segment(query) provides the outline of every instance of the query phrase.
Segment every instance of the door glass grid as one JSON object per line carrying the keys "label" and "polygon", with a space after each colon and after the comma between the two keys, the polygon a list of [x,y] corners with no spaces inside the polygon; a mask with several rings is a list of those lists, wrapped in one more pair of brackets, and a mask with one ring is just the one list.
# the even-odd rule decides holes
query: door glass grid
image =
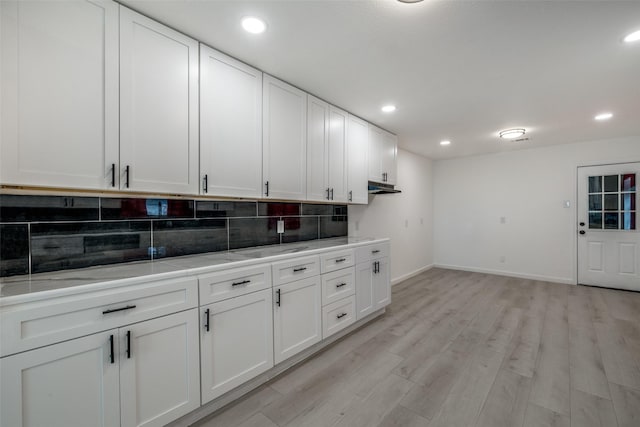
{"label": "door glass grid", "polygon": [[589,176],[588,185],[588,205],[589,229],[624,230],[636,230],[636,174]]}

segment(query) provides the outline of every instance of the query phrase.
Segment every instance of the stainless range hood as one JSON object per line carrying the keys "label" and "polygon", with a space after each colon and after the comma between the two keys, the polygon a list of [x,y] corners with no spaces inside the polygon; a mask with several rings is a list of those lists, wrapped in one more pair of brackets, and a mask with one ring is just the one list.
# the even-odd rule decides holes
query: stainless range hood
{"label": "stainless range hood", "polygon": [[401,191],[394,188],[394,186],[390,184],[386,184],[369,181],[368,184],[368,194],[385,194],[400,193]]}

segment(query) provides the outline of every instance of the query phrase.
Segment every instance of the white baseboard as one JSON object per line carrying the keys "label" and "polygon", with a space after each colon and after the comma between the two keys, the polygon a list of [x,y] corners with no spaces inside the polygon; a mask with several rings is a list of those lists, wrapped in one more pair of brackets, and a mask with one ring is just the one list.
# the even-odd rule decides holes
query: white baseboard
{"label": "white baseboard", "polygon": [[516,272],[499,270],[485,269],[472,267],[444,264],[434,264],[433,267],[448,269],[481,273],[512,277],[533,280],[575,285],[576,281],[572,278],[565,278],[541,275],[525,274]]}
{"label": "white baseboard", "polygon": [[398,277],[391,280],[391,285],[393,286],[401,282],[413,277],[434,267],[434,266],[435,265],[432,264],[425,266],[413,271]]}

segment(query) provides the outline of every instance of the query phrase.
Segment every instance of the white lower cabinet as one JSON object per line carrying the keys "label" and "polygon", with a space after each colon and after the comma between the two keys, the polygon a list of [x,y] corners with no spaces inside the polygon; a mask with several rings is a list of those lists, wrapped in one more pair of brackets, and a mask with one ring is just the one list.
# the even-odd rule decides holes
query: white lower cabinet
{"label": "white lower cabinet", "polygon": [[[117,330],[112,330],[21,353],[0,359],[1,392],[0,425],[5,426],[40,427],[120,426],[119,377],[119,367],[116,359],[111,362],[111,338],[117,336]],[[118,341],[114,339],[114,353],[118,352]]]}
{"label": "white lower cabinet", "polygon": [[327,305],[323,307],[323,339],[325,339],[331,335],[345,328],[355,322],[356,318],[356,313],[355,298],[353,295],[348,297]]}
{"label": "white lower cabinet", "polygon": [[320,276],[313,277],[281,285],[273,289],[274,295],[274,356],[276,364],[281,362],[316,343],[322,339],[321,308],[321,285]]}
{"label": "white lower cabinet", "polygon": [[381,257],[366,261],[356,264],[356,302],[357,320],[363,319],[362,318],[389,304],[391,299],[389,272],[389,257]]}
{"label": "white lower cabinet", "polygon": [[120,388],[122,427],[137,426],[162,426],[199,407],[199,348],[197,326],[198,321],[197,308],[186,311],[120,328],[119,332],[120,346]]}
{"label": "white lower cabinet", "polygon": [[201,312],[203,323],[201,329],[202,405],[238,386],[273,367],[273,352],[272,291],[271,288],[232,298],[202,307]]}
{"label": "white lower cabinet", "polygon": [[46,426],[50,427],[117,426],[161,426],[199,407],[199,364],[196,308],[187,311],[64,342],[3,358],[0,362],[2,382],[1,426]]}

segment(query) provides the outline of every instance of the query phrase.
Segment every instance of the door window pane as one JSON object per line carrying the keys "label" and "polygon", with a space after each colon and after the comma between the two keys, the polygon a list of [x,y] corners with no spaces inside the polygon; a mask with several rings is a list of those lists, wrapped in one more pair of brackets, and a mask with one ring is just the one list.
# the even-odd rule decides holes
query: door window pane
{"label": "door window pane", "polygon": [[611,175],[607,176],[604,176],[604,191],[607,192],[618,192],[618,175]]}
{"label": "door window pane", "polygon": [[634,212],[623,212],[621,215],[621,229],[626,230],[635,230],[636,228],[636,213]]}
{"label": "door window pane", "polygon": [[633,210],[631,211],[636,210],[636,194],[634,193],[622,193],[620,199],[620,210],[626,211]]}
{"label": "door window pane", "polygon": [[609,211],[617,211],[618,209],[618,195],[616,194],[608,195],[610,194],[605,194],[604,197],[604,210]]}
{"label": "door window pane", "polygon": [[621,176],[621,191],[636,191],[636,175],[634,174],[625,174]]}
{"label": "door window pane", "polygon": [[596,195],[589,195],[589,210],[592,211],[602,210],[602,197],[601,193]]}
{"label": "door window pane", "polygon": [[602,181],[602,177],[600,176],[590,176],[589,179],[589,193],[597,193],[602,192],[602,187],[601,183]]}
{"label": "door window pane", "polygon": [[589,229],[602,229],[602,213],[600,212],[589,212]]}
{"label": "door window pane", "polygon": [[604,216],[604,228],[607,229],[618,229],[618,214],[617,212],[615,213],[605,213]]}

